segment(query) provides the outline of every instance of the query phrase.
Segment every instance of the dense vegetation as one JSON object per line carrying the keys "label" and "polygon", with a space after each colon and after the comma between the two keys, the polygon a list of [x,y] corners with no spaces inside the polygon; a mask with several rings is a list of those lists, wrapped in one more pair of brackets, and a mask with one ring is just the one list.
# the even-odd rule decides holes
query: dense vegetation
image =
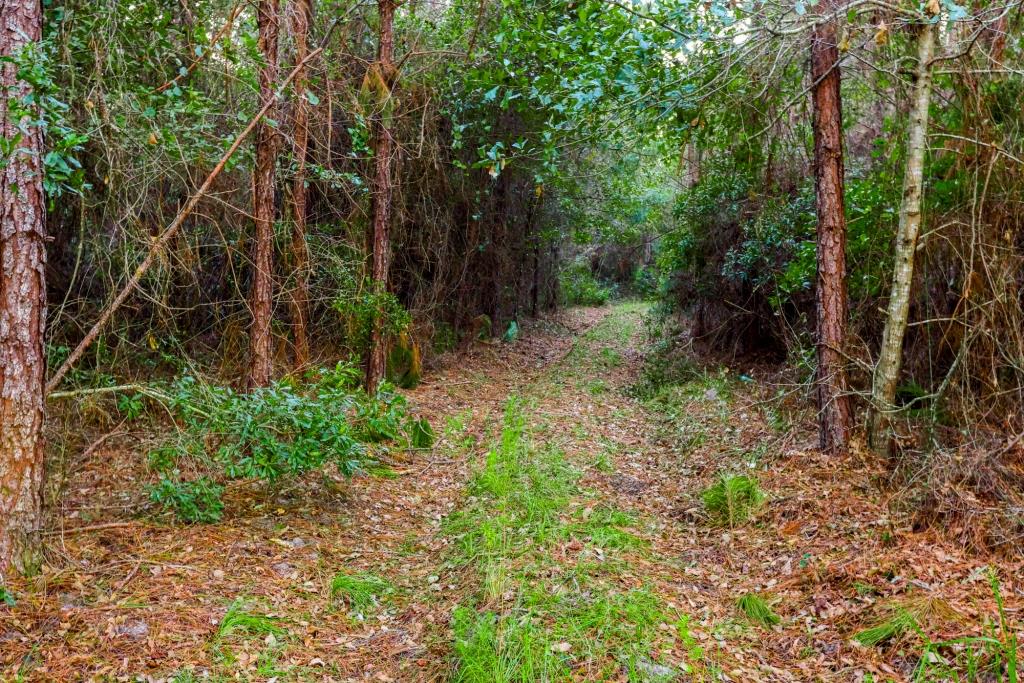
{"label": "dense vegetation", "polygon": [[[912,529],[938,529],[976,551],[1019,556],[1024,528],[1024,210],[1024,45],[1020,1],[789,0],[780,3],[679,0],[255,0],[5,0],[0,11],[0,221],[0,570],[4,577],[38,573],[79,453],[90,453],[126,426],[146,433],[143,446],[118,453],[145,464],[142,513],[173,524],[216,523],[225,516],[227,492],[247,482],[274,488],[331,465],[343,478],[380,468],[389,453],[426,451],[435,443],[434,429],[402,392],[417,388],[426,372],[481,342],[517,342],[525,325],[562,307],[601,306],[623,298],[651,301],[652,348],[632,395],[639,400],[679,407],[676,391],[712,360],[738,369],[772,367],[771,410],[815,419],[820,450],[832,458],[871,457],[893,513]],[[535,452],[518,403],[508,403],[501,441],[473,477],[460,542],[484,547],[497,568],[515,552],[495,525],[521,530],[525,545],[543,547],[579,478],[554,450]],[[499,632],[552,677],[569,676],[563,657],[530,643],[533,626],[492,610],[488,598],[453,615],[462,680],[511,680],[516,674],[490,647]],[[756,478],[723,466],[701,495],[708,524],[732,531],[754,517],[767,498]],[[610,594],[605,610],[642,615],[626,667],[638,677],[665,611],[640,587],[621,604]],[[331,597],[367,609],[387,587],[371,574],[341,573]],[[736,604],[751,621],[772,629],[781,618],[752,591]],[[567,616],[573,607],[519,597],[534,613]],[[675,645],[696,651],[675,609]],[[688,425],[672,435],[689,450],[702,438]],[[902,611],[893,629],[916,623]]]}

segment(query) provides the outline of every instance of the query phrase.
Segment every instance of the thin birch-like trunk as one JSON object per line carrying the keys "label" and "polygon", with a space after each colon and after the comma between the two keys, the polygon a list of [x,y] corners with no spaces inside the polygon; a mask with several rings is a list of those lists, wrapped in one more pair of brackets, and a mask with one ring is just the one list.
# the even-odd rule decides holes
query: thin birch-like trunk
{"label": "thin birch-like trunk", "polygon": [[908,136],[901,208],[895,247],[894,275],[881,347],[873,378],[872,397],[868,429],[868,440],[872,448],[879,451],[888,450],[890,418],[895,409],[894,401],[899,375],[914,272],[914,261],[922,219],[923,176],[932,89],[932,66],[936,45],[937,23],[926,23],[920,29],[917,43],[918,55]]}

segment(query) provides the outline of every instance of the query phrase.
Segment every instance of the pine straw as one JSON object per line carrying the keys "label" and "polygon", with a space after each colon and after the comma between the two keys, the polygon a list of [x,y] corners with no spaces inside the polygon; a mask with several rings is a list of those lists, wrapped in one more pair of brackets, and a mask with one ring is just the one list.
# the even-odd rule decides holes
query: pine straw
{"label": "pine straw", "polygon": [[[894,518],[889,509],[886,465],[862,449],[846,460],[828,457],[817,451],[814,414],[792,395],[785,406],[793,424],[783,433],[769,427],[769,410],[778,387],[791,382],[772,365],[756,364],[733,369],[756,379],[751,384],[738,383],[726,422],[718,420],[719,404],[697,398],[684,407],[690,419],[704,427],[708,437],[696,449],[669,441],[653,442],[659,414],[646,412],[647,425],[633,425],[628,434],[602,433],[622,444],[615,476],[592,472],[585,483],[600,487],[615,505],[662,523],[649,555],[678,558],[675,571],[641,557],[630,560],[637,582],[653,583],[666,603],[678,605],[695,617],[690,631],[733,681],[857,681],[866,671],[879,680],[908,680],[914,671],[914,651],[866,648],[851,642],[852,634],[878,624],[888,604],[937,606],[920,625],[933,640],[978,633],[998,612],[986,577],[989,566],[999,573],[1015,629],[1024,629],[1024,566],[1018,558],[973,554],[958,541],[933,529],[919,530]],[[752,454],[758,454],[757,479],[770,498],[756,525],[731,530],[709,527],[704,520],[699,495],[722,470],[743,471]],[[747,593],[772,594],[783,621],[773,629],[737,626],[736,596]],[[598,420],[613,424],[612,413],[629,403],[610,391],[612,404],[601,406]],[[612,382],[628,388],[640,371],[638,360]],[[622,472],[638,480],[637,493],[617,485]]]}
{"label": "pine straw", "polygon": [[[639,374],[639,339],[621,353],[626,362],[601,374],[611,388],[599,397],[567,385],[562,395],[546,397],[540,408],[568,432],[579,425],[587,430],[566,451],[585,472],[583,485],[600,492],[599,504],[636,515],[650,545],[623,549],[624,571],[616,578],[623,590],[644,587],[691,616],[690,631],[711,662],[737,681],[850,681],[869,671],[878,679],[907,680],[914,663],[912,648],[867,648],[850,642],[852,635],[885,619],[887,607],[925,598],[950,607],[964,619],[930,621],[923,626],[933,640],[980,633],[984,620],[996,614],[986,567],[997,569],[1010,620],[1018,632],[1024,619],[1024,567],[1019,560],[971,555],[958,542],[893,521],[878,483],[888,478],[884,465],[866,454],[840,461],[818,453],[812,413],[805,412],[792,429],[777,433],[768,426],[765,399],[781,381],[768,366],[743,367],[757,382],[738,386],[724,422],[719,404],[696,399],[683,408],[709,432],[705,443],[684,453],[657,438],[656,417],[624,393]],[[281,668],[300,667],[308,679],[448,680],[450,609],[478,588],[472,567],[453,572],[441,566],[448,547],[437,520],[459,504],[465,490],[467,462],[483,452],[422,454],[390,464],[403,475],[395,479],[360,478],[347,482],[308,477],[288,490],[272,493],[255,486],[232,490],[224,523],[200,527],[166,527],[144,518],[133,520],[117,512],[146,477],[139,454],[102,448],[72,476],[65,505],[79,514],[63,521],[70,528],[128,521],[131,525],[53,536],[49,565],[31,593],[25,583],[12,585],[19,602],[12,611],[0,607],[0,681],[12,677],[26,656],[34,662],[27,680],[74,680],[142,674],[160,677],[191,664],[197,671],[217,665],[214,637],[228,606],[241,597],[249,611],[273,618],[288,631],[278,648]],[[485,441],[509,393],[568,352],[570,341],[562,325],[529,330],[515,346],[481,345],[428,375],[426,384],[409,395],[440,429],[448,416],[472,410],[471,434]],[[701,519],[699,494],[721,469],[742,470],[752,452],[761,453],[757,477],[770,498],[755,524],[737,529],[711,528]],[[340,571],[380,575],[396,588],[384,607],[361,621],[329,598],[331,578]],[[736,597],[745,593],[771,594],[782,622],[771,629],[754,628],[737,616]],[[230,669],[244,680],[256,677],[257,653],[268,648],[263,638],[236,632],[223,640],[239,659]],[[611,473],[593,463],[606,443],[616,444]],[[558,561],[573,563],[583,548],[570,544],[556,550]],[[570,325],[579,332],[603,314],[590,311]],[[673,652],[665,656],[680,662],[687,653]],[[141,621],[149,632],[134,637]]]}
{"label": "pine straw", "polygon": [[[403,475],[393,479],[361,476],[349,481],[315,472],[276,491],[253,483],[232,487],[227,494],[225,521],[214,525],[180,526],[122,511],[144,507],[145,459],[135,443],[110,440],[72,473],[62,506],[71,513],[53,522],[46,565],[41,576],[9,585],[18,602],[12,610],[0,605],[0,680],[13,679],[21,669],[29,681],[70,681],[145,675],[160,678],[188,669],[257,678],[258,653],[274,649],[281,669],[296,667],[309,679],[342,679],[382,676],[379,680],[430,680],[444,675],[448,653],[439,639],[457,596],[440,565],[446,546],[437,521],[457,504],[465,485],[467,460],[476,452],[393,454],[391,466]],[[443,361],[417,390],[406,392],[414,406],[441,432],[447,416],[471,412],[468,433],[481,442],[510,391],[572,348],[569,328],[587,328],[605,312],[584,311],[531,325],[522,341],[512,346],[482,344]],[[362,620],[330,595],[331,580],[339,572],[378,574],[396,588],[386,603]],[[236,632],[215,643],[219,623],[237,599],[254,615],[269,617],[286,632],[272,649],[261,635]],[[224,664],[225,647],[237,661]]]}
{"label": "pine straw", "polygon": [[911,482],[896,498],[897,507],[910,517],[916,529],[932,528],[940,530],[959,543],[977,552],[994,552],[1024,558],[1024,443],[1013,439],[1006,445],[1006,437],[1001,434],[985,443],[975,443],[956,449],[940,449],[930,453],[906,457],[910,460],[897,475]]}

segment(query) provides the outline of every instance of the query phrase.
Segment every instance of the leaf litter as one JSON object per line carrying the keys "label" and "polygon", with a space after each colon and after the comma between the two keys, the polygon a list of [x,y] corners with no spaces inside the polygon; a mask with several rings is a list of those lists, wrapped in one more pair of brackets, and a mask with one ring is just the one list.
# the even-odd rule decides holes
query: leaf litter
{"label": "leaf litter", "polygon": [[[615,552],[623,567],[613,580],[623,590],[651,590],[660,602],[686,614],[701,660],[677,648],[638,657],[634,673],[652,679],[754,681],[911,680],[921,655],[914,642],[923,633],[933,641],[987,634],[999,616],[988,573],[997,572],[1007,626],[1021,641],[1024,566],[1004,558],[970,555],[932,532],[918,532],[891,518],[878,483],[882,465],[865,454],[838,461],[816,451],[812,416],[798,404],[791,406],[793,418],[781,432],[765,408],[767,393],[783,380],[770,365],[742,369],[748,381],[703,387],[675,406],[675,416],[701,438],[684,438],[666,429],[664,413],[631,392],[644,366],[641,306],[568,310],[552,319],[525,324],[513,343],[479,344],[444,359],[419,388],[405,393],[440,435],[433,451],[389,456],[394,477],[362,476],[347,482],[314,472],[280,490],[241,485],[228,491],[234,513],[213,526],[167,526],[131,513],[131,492],[147,475],[141,451],[125,439],[108,441],[75,469],[62,505],[69,510],[50,531],[48,559],[39,576],[11,583],[0,611],[0,680],[193,680],[216,675],[240,680],[381,681],[453,681],[451,612],[481,588],[472,572],[452,566],[443,520],[465,504],[468,476],[500,429],[502,407],[510,395],[539,385],[535,415],[548,423],[545,434],[560,441],[592,499],[578,502],[573,527],[583,529],[594,510],[619,510],[626,516],[615,529],[643,541],[607,549],[575,538],[552,551],[551,560],[567,570],[585,556],[604,561]],[[768,498],[749,521],[733,526],[710,525],[700,496],[727,471],[753,474]],[[352,600],[332,600],[332,582],[338,576],[379,577],[379,585],[352,610]],[[762,596],[776,618],[754,625],[736,610],[745,595]],[[906,613],[915,616],[875,645],[866,647],[855,636]],[[555,656],[574,657],[573,644],[559,640],[550,645]],[[226,616],[236,625],[222,633]]]}

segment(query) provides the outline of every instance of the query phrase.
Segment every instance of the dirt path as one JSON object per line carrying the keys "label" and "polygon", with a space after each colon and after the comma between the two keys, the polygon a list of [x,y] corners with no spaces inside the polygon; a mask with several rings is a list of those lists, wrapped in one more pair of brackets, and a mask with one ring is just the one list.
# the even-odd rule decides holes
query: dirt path
{"label": "dirt path", "polygon": [[[409,395],[441,436],[432,453],[394,457],[387,467],[348,482],[317,474],[279,492],[238,488],[227,505],[236,514],[213,526],[171,527],[128,519],[119,508],[130,495],[105,481],[111,452],[98,452],[75,474],[66,504],[69,531],[55,538],[53,560],[32,586],[23,586],[16,606],[0,614],[0,680],[464,681],[470,683],[553,681],[811,681],[909,680],[922,646],[902,631],[880,647],[854,646],[850,636],[891,616],[894,606],[927,605],[914,613],[932,639],[977,632],[995,612],[985,565],[932,538],[893,526],[866,464],[828,462],[813,452],[813,435],[765,399],[771,378],[756,369],[743,374],[693,366],[682,376],[643,393],[643,305],[625,304],[610,308],[572,311],[559,321],[533,324],[515,344],[477,345]],[[724,471],[757,477],[768,501],[750,519],[722,525],[709,516],[700,494]],[[1009,616],[1020,606],[1020,566],[1000,566]],[[748,594],[760,596],[769,610],[760,623],[736,606]],[[141,462],[123,478],[145,477]]]}

